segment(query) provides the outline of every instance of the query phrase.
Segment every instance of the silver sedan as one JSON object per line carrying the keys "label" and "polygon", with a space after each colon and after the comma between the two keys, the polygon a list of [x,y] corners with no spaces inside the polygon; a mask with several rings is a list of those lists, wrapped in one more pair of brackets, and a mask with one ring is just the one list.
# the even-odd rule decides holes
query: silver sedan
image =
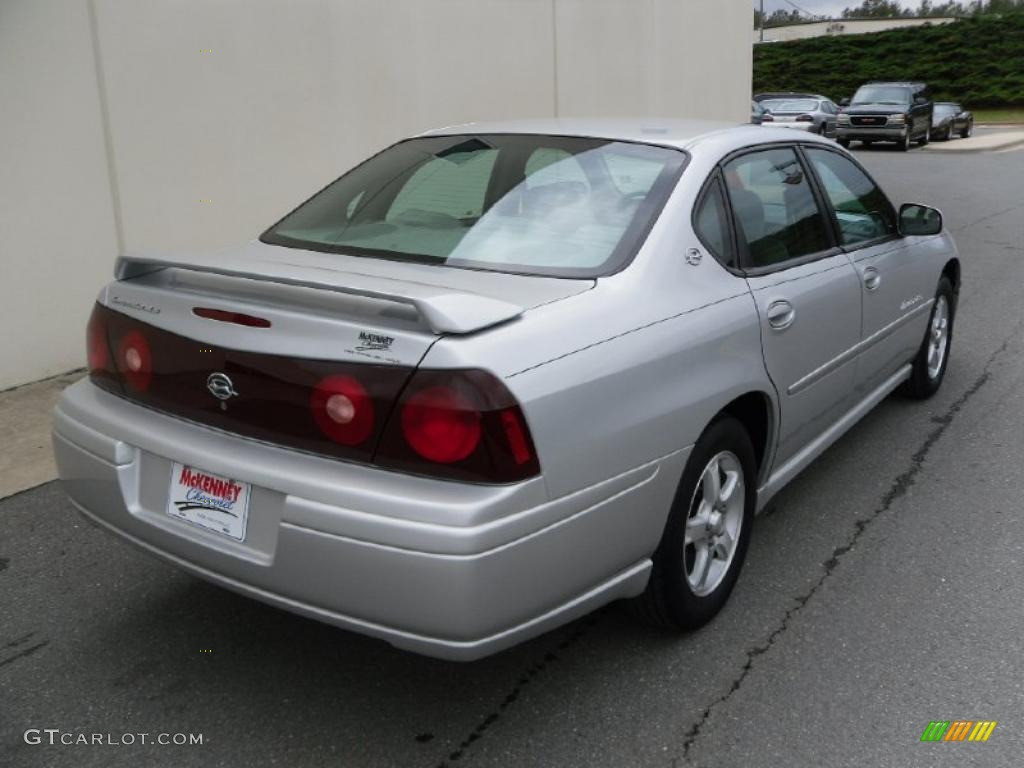
{"label": "silver sedan", "polygon": [[738,579],[757,510],[891,391],[926,399],[940,387],[948,361],[962,270],[938,211],[915,203],[896,208],[855,159],[829,140],[784,130],[685,122],[565,120],[463,125],[401,141],[345,174],[247,244],[210,254],[126,255],[117,260],[116,279],[100,290],[87,330],[89,377],[66,390],[56,408],[53,441],[63,485],[82,514],[123,539],[197,576],[267,603],[426,654],[465,660],[491,654],[620,598],[632,598],[641,616],[675,630],[699,627],[722,607]]}
{"label": "silver sedan", "polygon": [[761,124],[767,126],[785,127],[803,130],[832,138],[836,138],[839,107],[830,100],[823,97],[815,98],[775,99],[761,102],[761,106],[765,111]]}

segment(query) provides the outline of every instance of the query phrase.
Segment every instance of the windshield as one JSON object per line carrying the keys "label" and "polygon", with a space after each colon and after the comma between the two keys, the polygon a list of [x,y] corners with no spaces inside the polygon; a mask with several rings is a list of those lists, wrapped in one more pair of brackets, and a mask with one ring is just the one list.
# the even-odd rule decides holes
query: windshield
{"label": "windshield", "polygon": [[876,104],[905,105],[910,103],[910,93],[908,88],[903,86],[862,86],[856,93],[851,101],[851,105],[864,104]]}
{"label": "windshield", "polygon": [[934,114],[944,116],[958,114],[960,110],[957,105],[947,104],[936,104],[934,107]]}
{"label": "windshield", "polygon": [[782,113],[797,112],[801,113],[818,111],[819,107],[819,103],[814,100],[773,100],[767,103],[766,108],[774,113]]}
{"label": "windshield", "polygon": [[530,135],[462,135],[418,138],[396,144],[347,173],[269,229],[261,238],[264,242],[314,250],[509,272],[588,278],[613,271],[632,257],[681,173],[687,155],[669,148],[599,139]]}

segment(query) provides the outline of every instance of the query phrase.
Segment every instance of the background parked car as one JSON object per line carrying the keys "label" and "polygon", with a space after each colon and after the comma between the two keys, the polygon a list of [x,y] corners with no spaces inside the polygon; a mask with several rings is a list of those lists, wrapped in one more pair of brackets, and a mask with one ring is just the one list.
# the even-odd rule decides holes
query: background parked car
{"label": "background parked car", "polygon": [[774,126],[795,128],[815,133],[832,138],[836,137],[839,109],[837,105],[825,97],[815,97],[811,98],[795,98],[777,99],[762,101],[760,105],[765,111],[760,124],[770,124]]}
{"label": "background parked car", "polygon": [[974,118],[971,112],[963,109],[962,104],[951,102],[937,102],[934,106],[931,133],[931,137],[936,140],[949,140],[955,136],[966,138],[973,134]]}
{"label": "background parked car", "polygon": [[838,119],[838,142],[847,148],[853,139],[868,145],[876,141],[896,142],[903,151],[908,150],[911,142],[916,141],[923,146],[930,141],[933,109],[933,104],[926,84],[905,82],[873,82],[861,86],[851,99],[844,99],[839,103],[844,107]]}
{"label": "background parked car", "polygon": [[770,100],[789,98],[823,98],[815,94],[804,92],[797,92],[792,91],[788,92],[767,92],[754,95],[753,100],[758,103]]}
{"label": "background parked car", "polygon": [[758,125],[762,124],[763,114],[764,116],[764,110],[758,102],[752,100],[751,105],[751,118],[750,122],[753,124]]}

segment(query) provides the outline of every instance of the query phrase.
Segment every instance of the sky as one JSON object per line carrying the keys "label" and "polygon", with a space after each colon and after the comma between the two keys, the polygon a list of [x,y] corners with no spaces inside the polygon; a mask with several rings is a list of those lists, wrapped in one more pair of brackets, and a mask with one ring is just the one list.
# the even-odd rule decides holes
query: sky
{"label": "sky", "polygon": [[[860,5],[860,0],[792,0],[796,5],[809,13],[833,16],[838,16],[844,8]],[[782,0],[764,0],[766,14],[779,9],[794,10],[793,6]],[[912,0],[902,0],[901,4],[905,7],[917,7],[919,3]],[[759,7],[759,0],[754,0],[753,4],[755,8]]]}

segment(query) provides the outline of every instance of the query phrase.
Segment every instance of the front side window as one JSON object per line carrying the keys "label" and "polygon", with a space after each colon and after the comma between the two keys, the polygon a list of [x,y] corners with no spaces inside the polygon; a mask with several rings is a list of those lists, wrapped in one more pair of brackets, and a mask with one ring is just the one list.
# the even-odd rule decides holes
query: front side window
{"label": "front side window", "polygon": [[508,272],[588,278],[613,271],[631,258],[673,188],[686,161],[685,153],[670,148],[600,139],[533,135],[466,135],[417,138],[394,145],[344,175],[263,234],[262,241],[285,246],[374,258],[386,258]]}
{"label": "front side window", "polygon": [[894,209],[885,195],[863,171],[847,158],[827,150],[806,148],[807,155],[814,167],[835,212],[843,245],[850,245],[896,234],[896,218]]}
{"label": "front side window", "polygon": [[807,175],[794,150],[790,148],[779,148],[746,154],[728,162],[723,167],[729,197],[739,232],[740,243],[746,246],[748,265],[755,268],[771,266],[828,250],[830,245],[826,223],[813,194]]}

